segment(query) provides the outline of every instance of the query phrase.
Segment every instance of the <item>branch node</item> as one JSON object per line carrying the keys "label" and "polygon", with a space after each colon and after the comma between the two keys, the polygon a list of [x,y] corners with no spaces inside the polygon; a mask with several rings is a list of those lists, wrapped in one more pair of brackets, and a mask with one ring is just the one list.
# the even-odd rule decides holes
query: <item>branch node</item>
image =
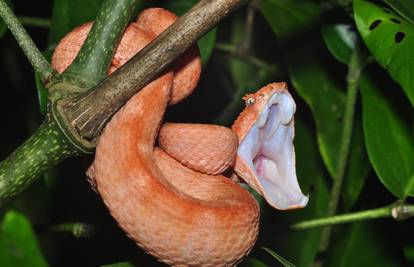
{"label": "branch node", "polygon": [[391,214],[394,219],[398,221],[401,221],[405,220],[414,216],[414,210],[413,206],[405,205],[402,203],[397,203],[391,210]]}

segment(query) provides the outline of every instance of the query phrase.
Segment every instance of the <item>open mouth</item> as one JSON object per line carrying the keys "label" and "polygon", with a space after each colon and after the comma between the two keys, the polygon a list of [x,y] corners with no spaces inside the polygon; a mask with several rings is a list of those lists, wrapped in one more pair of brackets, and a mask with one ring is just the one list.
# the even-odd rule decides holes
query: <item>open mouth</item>
{"label": "open mouth", "polygon": [[305,207],[308,201],[308,197],[302,194],[297,180],[295,166],[295,154],[293,142],[294,132],[294,122],[293,120],[296,106],[291,96],[285,91],[280,91],[273,94],[269,99],[255,124],[253,125],[239,146],[238,155],[248,166],[255,177],[257,183],[259,188],[255,189],[260,191],[270,205],[281,210],[300,208]]}

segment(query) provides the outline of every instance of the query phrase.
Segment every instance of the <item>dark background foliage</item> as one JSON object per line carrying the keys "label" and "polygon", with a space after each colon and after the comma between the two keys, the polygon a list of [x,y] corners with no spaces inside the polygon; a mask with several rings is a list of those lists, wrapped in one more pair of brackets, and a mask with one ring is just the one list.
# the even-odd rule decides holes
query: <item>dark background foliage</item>
{"label": "dark background foliage", "polygon": [[[358,43],[371,62],[362,75],[357,101],[352,138],[338,212],[343,213],[380,207],[414,195],[413,86],[414,24],[414,5],[409,1],[341,1],[327,1],[262,0],[251,2],[221,23],[199,42],[204,68],[200,84],[196,92],[184,102],[168,110],[166,121],[216,123],[229,126],[243,105],[241,98],[244,94],[255,91],[269,82],[287,81],[297,104],[296,135],[297,170],[302,190],[311,197],[309,204],[304,210],[284,212],[273,210],[262,202],[262,221],[259,240],[243,266],[279,266],[278,262],[260,247],[268,247],[298,266],[310,266],[321,261],[327,266],[412,266],[414,261],[413,220],[398,222],[389,218],[335,227],[330,245],[325,253],[318,253],[321,229],[296,231],[289,228],[292,223],[324,216],[327,212],[331,189],[337,168],[345,105],[348,66],[354,43]],[[135,246],[116,225],[97,194],[90,187],[84,173],[92,159],[92,155],[67,160],[47,173],[16,199],[0,212],[2,220],[0,231],[0,266],[97,266],[119,262],[129,262],[137,266],[164,266]],[[35,130],[41,121],[44,105],[38,101],[43,92],[36,85],[33,70],[10,33],[6,31],[0,41],[0,70],[2,83],[0,113],[3,119],[0,141],[0,157],[5,158]],[[51,28],[26,26],[30,35],[41,50],[48,56],[60,38],[74,27],[93,18],[100,7],[101,0],[85,1],[79,0],[31,1],[13,0],[13,9],[18,16],[29,16],[51,19]],[[136,11],[148,6],[162,6],[181,14],[197,1],[174,0],[170,1],[142,1]],[[377,29],[368,29],[376,19],[381,21]],[[398,43],[396,35],[403,31],[404,37]],[[392,23],[391,18],[398,19],[399,23]]]}

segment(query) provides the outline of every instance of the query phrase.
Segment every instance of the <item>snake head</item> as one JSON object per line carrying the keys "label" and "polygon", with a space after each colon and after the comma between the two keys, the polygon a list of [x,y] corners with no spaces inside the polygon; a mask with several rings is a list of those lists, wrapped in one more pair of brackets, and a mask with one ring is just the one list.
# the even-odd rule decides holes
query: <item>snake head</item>
{"label": "snake head", "polygon": [[239,144],[236,161],[234,167],[235,172],[252,187],[265,198],[270,205],[277,209],[283,210],[299,208],[303,208],[308,203],[308,197],[302,194],[297,180],[295,166],[295,154],[293,142],[294,134],[294,115],[296,108],[295,102],[287,90],[287,83],[273,83],[264,87],[255,93],[245,96],[246,107],[236,120],[232,127],[233,131],[238,135],[239,140]]}

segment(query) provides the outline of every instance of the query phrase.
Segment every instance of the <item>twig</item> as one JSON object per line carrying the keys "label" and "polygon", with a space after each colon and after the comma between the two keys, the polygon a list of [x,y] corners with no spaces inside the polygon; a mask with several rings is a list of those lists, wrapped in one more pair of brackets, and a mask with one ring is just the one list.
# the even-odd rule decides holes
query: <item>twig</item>
{"label": "twig", "polygon": [[44,57],[26,31],[23,27],[19,20],[4,0],[0,0],[0,15],[12,33],[36,72],[40,73],[42,81],[45,82],[49,80],[54,73],[53,69],[48,62]]}
{"label": "twig", "polygon": [[239,48],[230,44],[220,43],[215,44],[215,49],[220,51],[230,53],[232,57],[233,56],[237,58],[245,61],[251,63],[251,64],[263,69],[274,72],[275,71],[275,67],[260,59],[252,55],[250,55],[243,53],[243,54],[238,52]]}
{"label": "twig", "polygon": [[20,16],[19,18],[20,22],[24,25],[35,27],[46,28],[50,28],[51,24],[51,21],[52,20],[43,18],[26,16]]}
{"label": "twig", "polygon": [[67,222],[69,223],[64,223],[56,225],[51,226],[48,230],[56,232],[71,233],[74,237],[79,238],[88,238],[92,236],[93,235],[95,231],[95,227],[92,225],[88,223],[80,222]]}
{"label": "twig", "polygon": [[397,220],[403,220],[414,216],[414,205],[407,205],[405,204],[401,205],[399,203],[380,208],[339,215],[300,222],[292,225],[291,229],[302,230],[318,227],[330,226],[334,225],[347,223],[361,221],[376,219],[381,218],[393,218]]}

